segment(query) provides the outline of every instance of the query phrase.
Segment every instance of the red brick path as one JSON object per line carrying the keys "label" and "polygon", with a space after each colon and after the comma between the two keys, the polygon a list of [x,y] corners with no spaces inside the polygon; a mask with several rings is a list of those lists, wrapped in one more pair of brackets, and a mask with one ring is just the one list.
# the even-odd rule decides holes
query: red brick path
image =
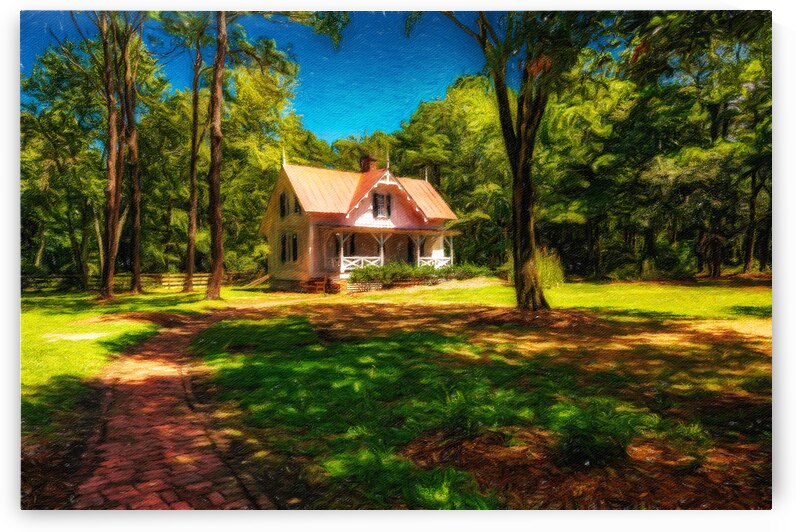
{"label": "red brick path", "polygon": [[109,365],[102,379],[107,387],[104,412],[101,428],[88,444],[85,456],[85,479],[78,487],[73,508],[78,509],[225,509],[274,508],[267,496],[250,492],[224,461],[206,427],[203,415],[191,408],[189,379],[183,377],[187,360],[186,352],[192,338],[202,330],[224,316],[217,314],[176,322]]}

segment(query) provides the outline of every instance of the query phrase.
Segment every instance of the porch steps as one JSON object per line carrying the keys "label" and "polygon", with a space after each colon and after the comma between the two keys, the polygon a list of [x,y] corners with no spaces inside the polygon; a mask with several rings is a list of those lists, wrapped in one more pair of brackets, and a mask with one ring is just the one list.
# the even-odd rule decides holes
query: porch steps
{"label": "porch steps", "polygon": [[339,279],[335,279],[328,277],[316,277],[300,283],[300,287],[303,292],[314,293],[339,293],[342,287]]}

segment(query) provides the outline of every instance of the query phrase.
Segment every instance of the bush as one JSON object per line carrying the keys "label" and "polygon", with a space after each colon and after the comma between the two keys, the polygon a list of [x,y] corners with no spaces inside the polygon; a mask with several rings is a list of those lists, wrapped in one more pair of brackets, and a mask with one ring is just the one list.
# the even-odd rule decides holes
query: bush
{"label": "bush", "polygon": [[366,266],[354,269],[350,273],[349,281],[353,283],[380,283],[386,287],[402,281],[421,281],[432,282],[438,280],[456,279],[458,280],[490,275],[493,273],[489,268],[468,263],[457,265],[449,265],[438,269],[428,265],[417,266],[403,262],[392,262],[382,266]]}
{"label": "bush", "polygon": [[[554,250],[549,250],[544,248],[536,251],[536,262],[543,288],[551,288],[556,287],[565,282],[565,276],[563,266],[560,258]],[[508,261],[498,269],[498,276],[513,283],[513,259],[511,256]]]}

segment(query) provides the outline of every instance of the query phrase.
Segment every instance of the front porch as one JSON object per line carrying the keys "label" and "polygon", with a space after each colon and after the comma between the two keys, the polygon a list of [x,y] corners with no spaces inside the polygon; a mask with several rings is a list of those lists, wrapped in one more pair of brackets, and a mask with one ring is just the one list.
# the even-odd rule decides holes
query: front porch
{"label": "front porch", "polygon": [[322,230],[323,252],[323,271],[328,274],[337,274],[342,278],[347,278],[350,271],[356,268],[367,266],[382,266],[391,262],[403,262],[420,266],[431,266],[438,268],[453,264],[454,256],[453,237],[460,232],[445,230],[407,230],[348,227],[342,228],[338,227]]}

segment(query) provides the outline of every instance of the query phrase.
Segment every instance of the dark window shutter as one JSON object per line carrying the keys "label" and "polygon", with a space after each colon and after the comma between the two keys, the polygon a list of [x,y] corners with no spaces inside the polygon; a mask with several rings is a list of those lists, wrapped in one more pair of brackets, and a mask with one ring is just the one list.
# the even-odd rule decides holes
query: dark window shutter
{"label": "dark window shutter", "polygon": [[281,235],[280,244],[280,254],[281,262],[284,262],[283,263],[287,261],[287,236],[284,234]]}
{"label": "dark window shutter", "polygon": [[285,217],[287,213],[286,199],[286,195],[283,191],[279,196],[280,206],[280,217]]}
{"label": "dark window shutter", "polygon": [[387,218],[391,218],[391,194],[387,194],[386,197],[386,214]]}
{"label": "dark window shutter", "polygon": [[302,211],[300,203],[297,195],[294,194],[294,207],[293,212],[296,213],[301,213]]}
{"label": "dark window shutter", "polygon": [[298,257],[298,245],[297,234],[293,233],[295,234],[292,234],[292,261],[297,261]]}
{"label": "dark window shutter", "polygon": [[375,193],[374,192],[372,199],[372,203],[373,217],[375,218],[379,217],[380,213],[379,212],[379,205],[378,198],[379,194]]}

